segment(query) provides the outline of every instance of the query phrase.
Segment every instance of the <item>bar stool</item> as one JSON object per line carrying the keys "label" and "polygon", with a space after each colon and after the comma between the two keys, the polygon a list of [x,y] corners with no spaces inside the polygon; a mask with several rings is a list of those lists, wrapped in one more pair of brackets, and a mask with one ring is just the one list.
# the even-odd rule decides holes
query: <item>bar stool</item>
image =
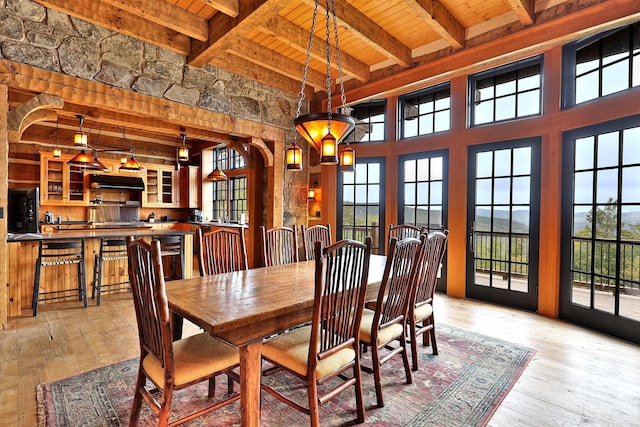
{"label": "bar stool", "polygon": [[[184,269],[185,264],[184,255],[184,248],[182,236],[176,235],[169,236],[157,236],[157,240],[160,242],[161,254],[161,258],[163,261],[163,267],[167,266],[170,268],[164,268],[165,280],[173,280],[185,278]],[[164,261],[169,258],[169,263]]]}
{"label": "bar stool", "polygon": [[[78,301],[83,301],[85,309],[88,305],[87,299],[86,284],[84,246],[84,239],[73,239],[75,240],[55,241],[50,241],[40,240],[38,256],[36,263],[32,304],[33,316],[37,315],[39,302],[56,299],[65,299],[74,297],[78,297]],[[77,278],[78,284],[77,289],[57,290],[51,290],[44,292],[40,292],[40,280],[42,267],[62,266],[76,263],[77,267]],[[63,273],[58,276],[64,277]]]}
{"label": "bar stool", "polygon": [[[125,238],[106,238],[104,237],[100,239],[100,248],[99,253],[95,255],[94,266],[94,274],[91,299],[96,299],[96,293],[97,295],[96,305],[101,305],[101,294],[127,290],[131,291],[130,288],[126,262],[124,268],[118,268],[119,263],[113,263],[113,261],[118,261],[127,260],[127,247]],[[109,263],[119,270],[117,274],[113,274],[115,283],[103,283],[103,278],[105,270],[105,263]],[[118,278],[124,278],[128,279],[123,281],[117,281]]]}

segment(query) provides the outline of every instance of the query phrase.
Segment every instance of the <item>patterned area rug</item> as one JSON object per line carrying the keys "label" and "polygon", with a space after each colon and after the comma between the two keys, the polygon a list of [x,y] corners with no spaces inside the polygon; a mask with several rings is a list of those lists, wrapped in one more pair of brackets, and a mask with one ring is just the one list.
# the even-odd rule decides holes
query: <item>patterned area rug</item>
{"label": "patterned area rug", "polygon": [[[420,347],[420,370],[413,373],[413,384],[406,384],[401,359],[397,357],[383,366],[383,393],[386,407],[377,409],[372,375],[363,373],[366,416],[366,425],[383,427],[400,426],[481,426],[485,425],[534,355],[535,350],[446,325],[439,324],[437,329],[439,356],[431,356],[431,347]],[[137,358],[123,362],[53,382],[39,385],[37,390],[39,427],[86,427],[127,426],[137,370]],[[309,425],[308,417],[279,402],[267,393],[262,393],[261,421],[264,426],[291,426]],[[353,425],[355,414],[355,398],[351,390],[321,407],[321,423],[327,426]],[[192,426],[240,426],[239,401],[185,425]],[[203,403],[206,396],[206,384],[174,393],[173,412],[177,414],[192,410]],[[305,404],[306,394],[304,387],[290,385],[296,381],[280,372],[264,379],[279,388],[288,389]],[[144,403],[139,426],[155,426],[155,417]],[[217,382],[216,397],[226,393],[226,381],[221,377]],[[367,352],[362,356],[367,360],[371,353]]]}

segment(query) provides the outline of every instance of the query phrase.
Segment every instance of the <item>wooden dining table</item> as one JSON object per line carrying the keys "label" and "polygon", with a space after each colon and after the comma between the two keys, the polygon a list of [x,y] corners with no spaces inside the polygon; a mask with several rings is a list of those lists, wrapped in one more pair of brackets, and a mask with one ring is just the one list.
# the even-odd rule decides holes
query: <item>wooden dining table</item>
{"label": "wooden dining table", "polygon": [[[238,272],[170,281],[166,283],[169,306],[172,313],[174,339],[182,336],[182,319],[187,319],[214,336],[238,348],[240,356],[241,421],[243,426],[260,426],[261,341],[274,334],[311,320],[314,306],[314,261],[306,261],[287,265],[258,268]],[[379,255],[371,255],[368,277],[367,299],[376,299],[387,257]]]}

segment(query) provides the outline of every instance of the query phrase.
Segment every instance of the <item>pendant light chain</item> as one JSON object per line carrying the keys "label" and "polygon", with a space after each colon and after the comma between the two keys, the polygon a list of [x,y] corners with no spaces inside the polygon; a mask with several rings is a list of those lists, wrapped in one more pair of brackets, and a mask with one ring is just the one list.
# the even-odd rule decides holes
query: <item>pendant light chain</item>
{"label": "pendant light chain", "polygon": [[[337,18],[335,8],[335,0],[331,0],[331,4],[333,17],[334,32],[336,49],[336,54],[338,66],[339,76],[340,89],[341,93],[341,105],[343,112],[346,106],[346,97],[344,87],[344,80],[341,59],[341,51],[339,45],[338,31]],[[330,96],[328,101],[330,106],[331,100]]]}
{"label": "pendant light chain", "polygon": [[333,0],[326,0],[326,5],[325,9],[326,13],[326,36],[326,54],[327,76],[326,80],[328,101],[327,103],[328,117],[328,127],[329,133],[331,129],[332,109],[332,94],[331,59],[331,55],[330,34],[331,24],[330,13],[333,13],[335,17],[335,13]]}
{"label": "pendant light chain", "polygon": [[[305,64],[302,78],[301,89],[298,95],[298,100],[296,114],[297,119],[300,115],[302,103],[305,98],[305,90],[306,82],[310,61],[313,42],[317,15],[318,5],[318,1],[316,1],[315,4],[310,32],[310,34]],[[296,132],[294,135],[298,134]]]}

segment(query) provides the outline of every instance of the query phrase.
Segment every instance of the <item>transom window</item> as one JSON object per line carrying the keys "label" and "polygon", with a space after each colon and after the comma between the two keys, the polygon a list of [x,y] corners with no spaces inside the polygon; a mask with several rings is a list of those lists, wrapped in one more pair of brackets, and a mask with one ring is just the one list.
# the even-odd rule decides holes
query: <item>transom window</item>
{"label": "transom window", "polygon": [[247,186],[246,163],[244,157],[235,150],[227,147],[221,147],[214,150],[212,170],[218,168],[227,174],[228,180],[213,182],[213,218],[233,222],[239,222],[242,213],[246,213],[247,207]]}
{"label": "transom window", "polygon": [[541,87],[542,55],[531,59],[470,76],[470,89],[472,106],[470,108],[470,120],[472,126],[505,121],[526,117],[537,116],[541,115],[542,95]]}
{"label": "transom window", "polygon": [[564,68],[566,86],[564,90],[565,104],[568,107],[615,93],[626,90],[632,87],[640,86],[640,23],[635,23],[629,26],[598,35],[594,37],[566,46],[564,52],[565,70]]}
{"label": "transom window", "polygon": [[401,139],[447,131],[450,130],[450,118],[451,104],[449,83],[401,97],[399,101],[400,113],[400,137]]}
{"label": "transom window", "polygon": [[350,108],[350,115],[356,119],[356,129],[347,137],[350,142],[377,142],[385,140],[386,101],[375,101],[367,103],[359,104]]}

